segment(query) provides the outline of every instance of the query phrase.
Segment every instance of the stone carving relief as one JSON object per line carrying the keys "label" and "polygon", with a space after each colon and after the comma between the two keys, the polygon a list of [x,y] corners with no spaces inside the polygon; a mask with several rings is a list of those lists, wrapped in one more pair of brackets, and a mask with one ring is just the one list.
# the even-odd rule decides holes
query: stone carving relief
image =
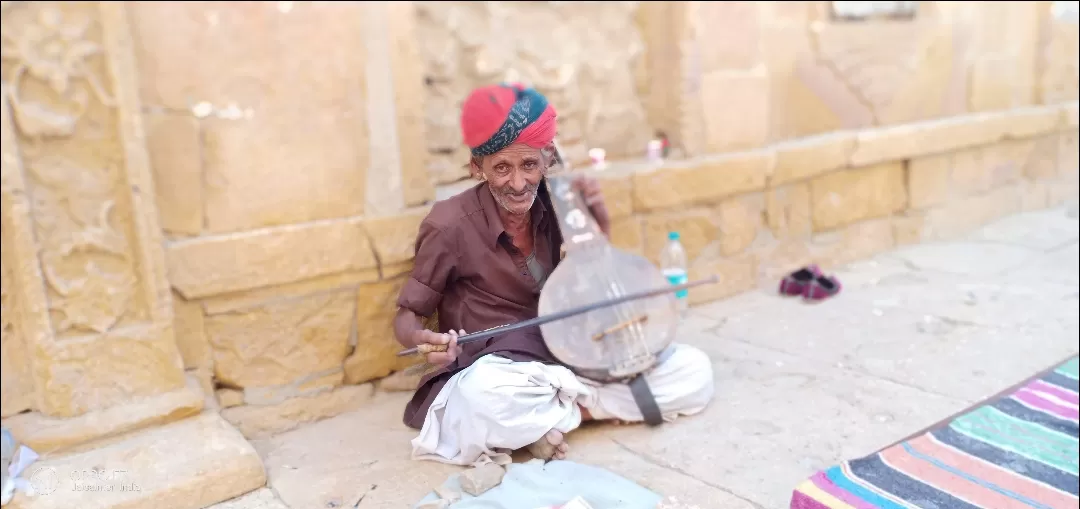
{"label": "stone carving relief", "polygon": [[124,224],[129,204],[119,199],[123,148],[117,137],[118,116],[103,77],[107,75],[101,58],[102,46],[93,39],[101,34],[92,14],[94,3],[37,6],[5,9],[3,32],[3,78],[16,129],[33,212],[33,221],[42,270],[49,293],[49,307],[56,336],[106,333],[126,320],[143,320],[146,312],[138,303],[129,224]]}
{"label": "stone carving relief", "polygon": [[559,140],[574,161],[584,161],[588,148],[599,147],[606,150],[609,158],[642,155],[651,132],[636,80],[645,45],[634,21],[639,2],[553,2],[417,2],[417,32],[425,65],[427,124],[427,148],[431,156],[429,170],[436,183],[447,183],[467,177],[468,154],[459,134],[460,104],[473,87],[507,81],[519,81],[536,88],[548,97],[559,112]]}
{"label": "stone carving relief", "polygon": [[[101,46],[85,37],[92,21],[89,17],[73,21],[65,20],[60,11],[54,8],[43,8],[38,11],[37,20],[3,31],[3,59],[13,64],[10,70],[5,69],[5,80],[11,84],[9,97],[16,124],[24,136],[33,137],[66,137],[74,134],[76,124],[85,112],[92,95],[104,104],[113,106],[114,102],[108,95],[97,76],[89,70],[87,59],[101,52]],[[27,80],[34,80],[47,87],[55,99],[49,103],[22,99]]]}
{"label": "stone carving relief", "polygon": [[33,388],[25,343],[16,328],[14,322],[17,311],[14,296],[10,293],[11,287],[7,264],[0,266],[0,307],[2,311],[0,321],[0,358],[2,383],[0,383],[0,416],[7,417],[30,408],[32,404]]}

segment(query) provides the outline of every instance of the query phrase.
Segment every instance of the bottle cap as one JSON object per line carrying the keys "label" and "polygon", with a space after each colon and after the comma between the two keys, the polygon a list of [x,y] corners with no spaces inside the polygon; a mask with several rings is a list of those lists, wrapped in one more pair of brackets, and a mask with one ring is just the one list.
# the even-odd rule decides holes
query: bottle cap
{"label": "bottle cap", "polygon": [[676,231],[670,231],[668,235],[669,240],[679,240],[680,236],[678,232]]}

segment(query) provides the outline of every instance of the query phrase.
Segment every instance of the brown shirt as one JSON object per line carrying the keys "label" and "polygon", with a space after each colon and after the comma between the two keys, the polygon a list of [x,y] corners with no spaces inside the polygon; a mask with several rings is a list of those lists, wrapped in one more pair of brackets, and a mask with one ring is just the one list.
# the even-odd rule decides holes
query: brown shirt
{"label": "brown shirt", "polygon": [[[397,304],[420,316],[429,317],[437,311],[440,331],[463,330],[469,333],[536,317],[541,284],[530,273],[525,255],[513,246],[498,214],[497,204],[485,182],[436,204],[421,224],[415,246],[415,261],[411,276],[402,289]],[[495,353],[516,361],[556,362],[544,343],[538,326],[462,346],[462,352],[453,363],[424,377],[404,413],[404,424],[417,429],[422,428],[428,408],[448,379],[484,355]],[[549,275],[558,262],[561,239],[545,188],[541,184],[540,193],[531,210],[534,241],[534,261]]]}

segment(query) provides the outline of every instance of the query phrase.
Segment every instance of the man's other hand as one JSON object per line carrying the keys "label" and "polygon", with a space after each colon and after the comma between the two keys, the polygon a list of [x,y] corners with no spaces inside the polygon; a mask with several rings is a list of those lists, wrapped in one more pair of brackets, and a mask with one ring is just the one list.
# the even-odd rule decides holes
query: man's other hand
{"label": "man's other hand", "polygon": [[573,182],[573,187],[582,193],[585,202],[598,225],[605,235],[608,235],[610,231],[610,218],[604,202],[601,186],[596,179],[588,176],[583,175],[576,178]]}
{"label": "man's other hand", "polygon": [[431,364],[439,366],[444,366],[449,364],[455,360],[460,353],[460,348],[457,344],[458,337],[465,335],[465,330],[454,331],[444,334],[436,333],[425,329],[416,331],[414,342],[417,346],[421,344],[442,345],[447,345],[447,350],[443,352],[434,352],[426,354],[426,361]]}

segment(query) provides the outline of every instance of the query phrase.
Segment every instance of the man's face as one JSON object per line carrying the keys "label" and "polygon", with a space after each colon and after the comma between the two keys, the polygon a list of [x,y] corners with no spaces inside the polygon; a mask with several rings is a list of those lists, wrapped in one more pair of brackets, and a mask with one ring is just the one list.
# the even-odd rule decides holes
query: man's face
{"label": "man's face", "polygon": [[516,215],[527,214],[536,198],[540,183],[547,167],[546,160],[541,149],[537,149],[521,144],[515,144],[489,156],[484,157],[479,161],[473,160],[473,170],[482,174],[488,184],[496,202],[509,213]]}

